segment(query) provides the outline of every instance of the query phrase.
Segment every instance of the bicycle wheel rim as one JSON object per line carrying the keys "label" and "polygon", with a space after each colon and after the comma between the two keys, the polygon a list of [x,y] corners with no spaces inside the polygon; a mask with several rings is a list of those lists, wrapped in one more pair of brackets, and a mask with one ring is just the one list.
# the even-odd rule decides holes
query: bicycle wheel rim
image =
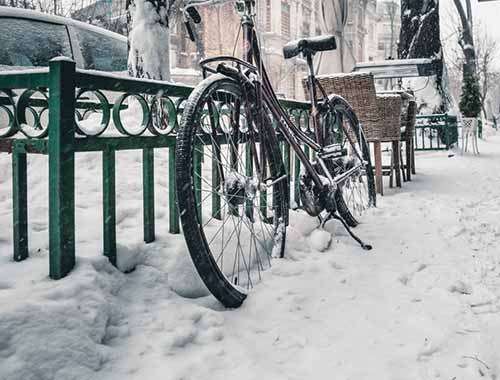
{"label": "bicycle wheel rim", "polygon": [[[204,81],[188,101],[179,127],[176,169],[178,173],[177,192],[182,225],[189,251],[198,272],[210,291],[226,306],[237,307],[244,299],[249,289],[261,280],[263,272],[271,266],[271,256],[283,256],[285,234],[284,217],[285,213],[284,182],[280,181],[271,187],[263,186],[263,177],[257,175],[255,152],[269,155],[266,168],[271,178],[278,177],[282,166],[282,162],[276,162],[276,142],[257,143],[252,151],[249,134],[257,131],[254,123],[248,123],[242,100],[243,93],[238,84],[225,76],[213,76]],[[240,107],[234,106],[240,99]]]}
{"label": "bicycle wheel rim", "polygon": [[375,189],[373,172],[367,143],[354,111],[345,100],[339,97],[332,97],[330,100],[330,113],[335,114],[337,118],[335,123],[330,123],[330,128],[326,128],[327,134],[327,139],[326,143],[339,143],[346,150],[347,154],[342,162],[343,168],[334,168],[341,171],[347,171],[351,168],[361,166],[361,170],[355,171],[341,182],[335,194],[335,198],[338,212],[351,227],[355,227],[363,217],[366,212],[371,206],[375,206]]}

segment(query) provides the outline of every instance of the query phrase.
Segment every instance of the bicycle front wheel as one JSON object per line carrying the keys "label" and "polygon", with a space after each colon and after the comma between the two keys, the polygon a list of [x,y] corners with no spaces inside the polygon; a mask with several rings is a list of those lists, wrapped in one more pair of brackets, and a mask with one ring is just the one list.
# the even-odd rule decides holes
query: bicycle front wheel
{"label": "bicycle front wheel", "polygon": [[370,158],[369,147],[355,113],[346,100],[339,96],[332,95],[329,99],[329,115],[334,115],[331,123],[327,123],[325,144],[340,143],[348,155],[342,160],[335,163],[341,167],[335,167],[334,171],[338,173],[344,173],[355,167],[359,167],[361,169],[353,171],[340,183],[335,195],[337,211],[350,227],[357,226],[363,215],[369,207],[376,205],[376,195],[373,168]]}
{"label": "bicycle front wheel", "polygon": [[239,307],[246,297],[248,290],[261,280],[263,271],[271,265],[271,257],[283,257],[286,236],[287,194],[288,185],[276,135],[271,125],[268,113],[257,108],[254,99],[254,94],[249,94],[250,89],[242,89],[239,83],[225,76],[217,74],[206,78],[193,92],[187,101],[177,134],[176,153],[176,186],[179,210],[184,236],[193,262],[200,276],[211,293],[226,307]]}

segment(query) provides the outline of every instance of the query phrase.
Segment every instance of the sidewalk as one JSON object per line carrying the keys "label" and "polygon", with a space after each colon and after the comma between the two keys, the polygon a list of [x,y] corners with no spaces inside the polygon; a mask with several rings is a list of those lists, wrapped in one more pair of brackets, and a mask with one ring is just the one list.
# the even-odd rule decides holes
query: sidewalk
{"label": "sidewalk", "polygon": [[[11,263],[9,242],[0,234],[0,379],[18,380],[81,379],[115,380],[200,379],[276,380],[280,379],[425,380],[431,379],[456,380],[492,379],[500,376],[500,142],[499,135],[480,142],[480,156],[465,155],[448,158],[446,152],[417,153],[417,175],[401,189],[389,189],[356,232],[375,248],[368,252],[361,250],[334,221],[326,224],[333,240],[326,250],[327,234],[313,230],[317,222],[300,211],[292,213],[286,260],[277,260],[240,309],[226,311],[211,296],[199,297],[205,290],[193,270],[181,239],[162,233],[158,242],[149,246],[139,244],[122,246],[120,253],[139,264],[134,272],[126,275],[116,270],[100,256],[100,242],[86,242],[86,253],[70,276],[58,282],[47,279],[47,258],[44,252],[22,263]],[[1,216],[4,221],[8,198],[0,198]],[[98,218],[97,211],[90,208],[87,215]],[[81,194],[85,204],[92,203]]]}

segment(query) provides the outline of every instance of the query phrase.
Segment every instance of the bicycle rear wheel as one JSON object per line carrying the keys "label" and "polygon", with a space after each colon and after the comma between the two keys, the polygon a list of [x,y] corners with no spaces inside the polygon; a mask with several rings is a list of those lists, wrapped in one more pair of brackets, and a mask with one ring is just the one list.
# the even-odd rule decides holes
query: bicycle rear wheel
{"label": "bicycle rear wheel", "polygon": [[354,172],[341,182],[335,194],[337,211],[350,227],[354,227],[358,225],[361,218],[368,208],[376,205],[375,180],[368,145],[356,115],[346,100],[339,96],[332,95],[329,99],[329,106],[330,112],[324,116],[331,119],[326,121],[326,136],[325,145],[339,143],[346,151],[347,155],[342,161],[334,161],[334,171],[338,173],[346,172],[350,169],[361,164],[361,169]]}
{"label": "bicycle rear wheel", "polygon": [[176,188],[183,232],[193,262],[200,276],[211,293],[226,307],[239,307],[246,297],[248,290],[261,280],[263,271],[271,265],[271,257],[283,257],[286,237],[287,197],[288,183],[281,157],[277,138],[266,112],[260,112],[264,117],[264,125],[255,122],[258,112],[255,103],[253,95],[245,92],[237,82],[225,76],[217,74],[205,79],[193,92],[187,101],[177,134],[176,157]]}

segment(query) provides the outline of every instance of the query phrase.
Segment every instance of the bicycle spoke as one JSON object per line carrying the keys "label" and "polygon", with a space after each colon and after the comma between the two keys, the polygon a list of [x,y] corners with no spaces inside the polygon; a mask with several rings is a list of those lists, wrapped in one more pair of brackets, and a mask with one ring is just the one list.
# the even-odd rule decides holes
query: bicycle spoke
{"label": "bicycle spoke", "polygon": [[[260,105],[261,112],[256,109],[255,96],[239,92],[240,87],[237,81],[215,75],[208,78],[205,92],[195,93],[197,103],[188,107],[190,120],[183,114],[183,149],[189,148],[190,156],[182,159],[184,167],[189,167],[189,181],[187,181],[179,160],[176,169],[182,173],[183,186],[178,185],[178,191],[185,191],[178,199],[189,199],[188,205],[194,205],[198,214],[192,213],[181,215],[184,231],[193,230],[194,223],[201,233],[186,235],[186,240],[196,242],[189,246],[193,262],[208,288],[220,299],[225,298],[234,299],[246,293],[242,288],[250,289],[263,278],[262,271],[270,266],[272,253],[275,245],[284,243],[284,239],[277,241],[277,230],[271,221],[277,222],[282,216],[284,195],[273,193],[286,189],[286,182],[280,181],[267,185],[271,181],[283,177],[277,138],[266,129],[271,127],[268,110],[265,104]],[[266,115],[257,121],[257,114]],[[280,201],[278,206],[273,203]]]}

